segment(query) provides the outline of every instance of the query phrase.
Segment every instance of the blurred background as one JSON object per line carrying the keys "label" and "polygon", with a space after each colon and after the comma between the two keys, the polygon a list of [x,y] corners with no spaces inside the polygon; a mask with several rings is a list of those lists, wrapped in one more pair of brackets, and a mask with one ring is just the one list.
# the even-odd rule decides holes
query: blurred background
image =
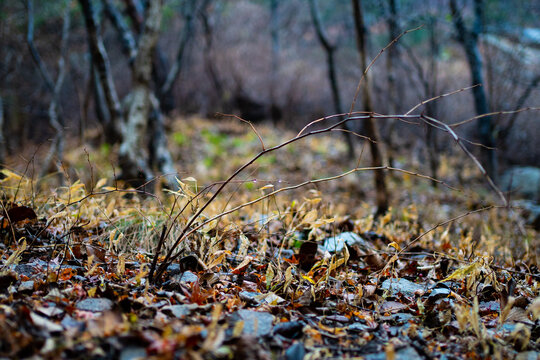
{"label": "blurred background", "polygon": [[[58,170],[70,146],[84,145],[89,150],[118,145],[120,169],[124,172],[136,168],[125,178],[148,178],[145,167],[164,174],[179,163],[179,156],[167,154],[167,139],[182,145],[182,122],[191,116],[213,119],[217,124],[225,120],[215,113],[235,114],[252,122],[267,122],[272,128],[297,130],[319,117],[348,111],[364,69],[362,57],[367,64],[387,45],[405,31],[422,27],[404,35],[381,55],[370,69],[367,92],[361,91],[354,110],[369,110],[382,114],[403,114],[421,101],[481,82],[482,86],[434,101],[416,109],[449,125],[489,111],[495,114],[454,128],[465,139],[497,148],[496,157],[487,169],[496,177],[512,166],[539,166],[540,158],[538,110],[504,113],[540,105],[540,2],[515,0],[365,0],[361,1],[299,0],[142,0],[21,1],[0,0],[0,84],[1,113],[0,162],[12,168],[22,167],[33,153],[43,157],[43,173]],[[413,154],[419,149],[432,149],[426,154],[443,152],[451,141],[448,137],[396,121],[380,121],[377,128],[388,149]],[[129,142],[130,128],[144,131],[132,143],[149,147],[149,151],[130,150],[137,159],[122,160],[122,146]],[[130,119],[138,88],[148,100],[142,103],[144,122]],[[145,79],[144,62],[145,51],[151,64],[151,79]],[[158,18],[158,33],[152,33],[151,19]],[[366,93],[370,98],[370,109],[366,109]],[[357,4],[362,13],[354,13]],[[151,49],[146,52],[144,40]]]}

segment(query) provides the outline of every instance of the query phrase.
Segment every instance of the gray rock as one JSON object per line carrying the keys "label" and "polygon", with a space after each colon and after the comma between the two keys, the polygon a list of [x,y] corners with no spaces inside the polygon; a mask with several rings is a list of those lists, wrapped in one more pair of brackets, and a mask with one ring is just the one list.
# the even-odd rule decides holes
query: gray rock
{"label": "gray rock", "polygon": [[168,315],[173,316],[177,318],[182,318],[190,314],[192,310],[198,307],[197,304],[181,304],[179,305],[174,305],[166,306],[161,309],[162,312]]}
{"label": "gray rock", "polygon": [[525,351],[527,352],[522,352],[518,354],[515,358],[517,360],[535,360],[540,359],[540,352],[534,351]]}
{"label": "gray rock", "polygon": [[360,236],[353,232],[345,232],[336,236],[330,237],[325,239],[321,250],[325,251],[338,253],[342,251],[345,245],[346,244],[350,246],[359,245],[365,247],[369,247],[365,240],[360,237]]}
{"label": "gray rock", "polygon": [[304,346],[301,342],[296,342],[286,350],[285,355],[285,359],[288,360],[302,360],[304,357],[306,353]]}
{"label": "gray rock", "polygon": [[400,293],[407,297],[415,297],[415,292],[424,290],[424,286],[417,284],[405,279],[399,278],[401,279],[395,279],[391,278],[393,279],[388,279],[384,281],[382,285],[382,289],[390,291],[392,296],[396,296]]}
{"label": "gray rock", "polygon": [[349,324],[348,330],[350,331],[357,332],[361,332],[373,330],[373,329],[368,326],[368,325],[360,323],[361,322],[357,322],[350,325]]}
{"label": "gray rock", "polygon": [[501,178],[501,187],[503,191],[511,192],[510,197],[514,198],[518,197],[540,202],[540,168],[534,167],[514,167],[505,172]]}
{"label": "gray rock", "polygon": [[265,312],[261,312],[250,310],[242,309],[235,313],[234,316],[237,322],[239,320],[244,322],[243,331],[243,335],[252,335],[258,337],[264,336],[270,334],[272,330],[272,324],[274,317],[269,313]]}
{"label": "gray rock", "polygon": [[[424,359],[417,352],[413,347],[407,346],[396,351],[394,360],[419,360]],[[386,352],[379,352],[381,353],[369,354],[365,355],[364,358],[366,360],[386,360]]]}
{"label": "gray rock", "polygon": [[145,347],[129,346],[121,350],[121,352],[119,358],[121,360],[132,360],[145,359],[148,357],[147,355]]}
{"label": "gray rock", "polygon": [[192,283],[198,281],[198,276],[194,273],[190,271],[186,271],[180,275],[176,275],[175,280],[181,283]]}
{"label": "gray rock", "polygon": [[430,302],[434,302],[439,299],[447,297],[451,294],[451,290],[447,288],[436,288],[432,290],[428,297],[428,298]]}
{"label": "gray rock", "polygon": [[238,295],[239,295],[240,299],[250,304],[254,304],[256,305],[260,304],[260,299],[261,293],[245,291],[241,291]]}
{"label": "gray rock", "polygon": [[34,287],[34,281],[32,280],[28,280],[30,281],[25,281],[20,284],[18,288],[18,291],[23,292],[28,291],[33,291]]}
{"label": "gray rock", "polygon": [[77,303],[76,306],[77,309],[82,310],[94,312],[102,312],[106,311],[111,310],[113,306],[113,302],[106,298],[87,298]]}
{"label": "gray rock", "polygon": [[60,323],[63,327],[65,329],[75,328],[81,331],[83,330],[85,326],[84,322],[75,320],[69,315],[64,316],[64,317]]}

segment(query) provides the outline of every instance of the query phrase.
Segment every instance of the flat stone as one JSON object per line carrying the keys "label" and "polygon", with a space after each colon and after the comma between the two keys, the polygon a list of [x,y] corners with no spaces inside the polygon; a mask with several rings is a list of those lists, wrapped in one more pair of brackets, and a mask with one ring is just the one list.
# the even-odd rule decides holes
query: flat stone
{"label": "flat stone", "polygon": [[520,197],[535,201],[540,201],[540,168],[528,166],[530,167],[515,167],[508,170],[503,174],[500,182],[502,190],[511,192],[513,198]]}
{"label": "flat stone", "polygon": [[357,322],[350,325],[349,324],[348,331],[361,332],[373,330],[367,325],[359,322]]}
{"label": "flat stone", "polygon": [[517,360],[535,360],[540,359],[540,352],[534,351],[525,351],[527,352],[522,352],[518,354],[515,358]]}
{"label": "flat stone", "polygon": [[70,315],[66,315],[62,320],[60,323],[63,327],[65,329],[75,328],[81,331],[83,330],[85,326],[84,322],[73,319]]}
{"label": "flat stone", "polygon": [[22,292],[27,291],[33,291],[34,289],[34,281],[30,280],[29,281],[25,281],[20,284],[18,288],[18,291]]}
{"label": "flat stone", "polygon": [[300,360],[304,359],[306,352],[304,346],[301,342],[296,342],[288,348],[285,353],[285,359],[288,360]]}
{"label": "flat stone", "polygon": [[437,289],[433,289],[429,295],[428,298],[430,301],[434,301],[448,296],[451,294],[451,290],[447,288],[435,288]]}
{"label": "flat stone", "polygon": [[401,278],[399,279],[388,279],[384,281],[382,285],[382,289],[390,291],[392,296],[396,296],[400,293],[407,297],[414,297],[416,292],[424,292],[424,286],[417,284],[405,279]]}
{"label": "flat stone", "polygon": [[380,306],[379,310],[381,313],[385,313],[389,312],[391,313],[403,311],[408,309],[407,305],[400,302],[394,301],[384,301]]}
{"label": "flat stone", "polygon": [[321,250],[336,253],[342,252],[346,244],[350,246],[359,245],[365,247],[369,247],[365,240],[355,233],[353,232],[345,232],[336,236],[330,237],[325,239]]}
{"label": "flat stone", "polygon": [[[422,358],[413,347],[409,346],[396,350],[394,360],[423,360],[423,356]],[[364,358],[366,360],[386,360],[387,358],[385,351],[380,353],[370,354],[365,355]]]}
{"label": "flat stone", "polygon": [[145,347],[129,346],[121,350],[121,352],[119,358],[121,360],[132,360],[147,359],[148,357]]}
{"label": "flat stone", "polygon": [[197,282],[198,280],[198,276],[194,273],[190,271],[186,271],[180,275],[176,276],[176,280],[181,283],[190,283]]}
{"label": "flat stone", "polygon": [[77,309],[86,311],[95,312],[102,312],[106,311],[111,310],[113,306],[113,302],[106,298],[87,298],[77,303],[76,306]]}
{"label": "flat stone", "polygon": [[244,322],[243,331],[243,335],[252,335],[258,337],[268,335],[272,332],[272,325],[274,317],[269,313],[265,312],[261,312],[250,310],[243,309],[238,311],[234,314],[237,320],[240,320]]}
{"label": "flat stone", "polygon": [[190,314],[193,309],[197,307],[197,305],[195,304],[181,304],[177,305],[172,305],[161,308],[161,311],[166,314],[178,318],[182,318]]}

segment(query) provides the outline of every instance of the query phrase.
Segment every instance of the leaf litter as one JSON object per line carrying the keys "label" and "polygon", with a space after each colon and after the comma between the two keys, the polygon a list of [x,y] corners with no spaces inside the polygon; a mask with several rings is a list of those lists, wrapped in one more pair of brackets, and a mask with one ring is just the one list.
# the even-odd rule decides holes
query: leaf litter
{"label": "leaf litter", "polygon": [[[179,180],[179,191],[162,191],[157,197],[120,190],[113,180],[83,180],[55,190],[36,187],[32,179],[12,171],[2,169],[2,230],[0,277],[0,356],[11,358],[135,359],[139,358],[220,359],[275,359],[362,358],[366,359],[499,358],[533,359],[540,355],[538,236],[534,229],[523,227],[524,221],[516,210],[492,208],[433,228],[462,210],[473,212],[487,203],[473,187],[478,175],[471,171],[469,193],[457,195],[430,188],[408,176],[395,175],[394,184],[395,207],[379,220],[370,215],[372,208],[361,186],[369,188],[369,178],[362,174],[353,179],[272,197],[206,224],[179,245],[177,258],[154,284],[148,280],[154,250],[163,230],[169,248],[184,225],[213,193],[192,175]],[[339,161],[325,160],[317,149],[328,146],[329,139],[311,139],[304,145],[283,153],[280,163],[269,162],[238,183],[231,184],[232,192],[211,203],[194,225],[281,186],[288,173],[288,182],[311,176],[318,161],[324,161],[325,171],[340,172]],[[219,161],[227,153],[240,154],[239,143],[222,140],[204,149],[196,148],[203,142],[194,142],[192,152],[182,154],[187,164],[213,163],[199,174],[207,181],[215,181],[219,174],[230,174],[238,164]],[[452,180],[452,170],[465,166],[446,158],[442,177]],[[256,136],[240,135],[255,145],[242,145],[242,151],[257,146]],[[193,121],[190,126],[207,126],[204,122]]]}

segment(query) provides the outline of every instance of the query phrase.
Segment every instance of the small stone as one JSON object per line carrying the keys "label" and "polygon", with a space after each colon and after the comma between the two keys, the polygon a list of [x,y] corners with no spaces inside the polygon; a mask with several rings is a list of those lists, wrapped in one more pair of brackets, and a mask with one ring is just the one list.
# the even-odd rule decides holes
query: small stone
{"label": "small stone", "polygon": [[19,292],[32,291],[34,290],[34,281],[30,280],[29,281],[25,281],[20,284],[18,288],[18,290]]}
{"label": "small stone", "polygon": [[243,335],[253,335],[257,337],[265,336],[270,334],[272,330],[272,324],[274,317],[269,313],[265,312],[261,312],[250,310],[243,309],[238,311],[234,314],[237,319],[244,322],[243,331]]}
{"label": "small stone", "polygon": [[185,271],[181,276],[177,276],[176,278],[178,282],[183,283],[190,283],[197,282],[198,280],[198,276],[192,272],[190,271]]}
{"label": "small stone", "polygon": [[368,331],[372,330],[368,325],[360,323],[361,322],[357,322],[350,325],[349,325],[348,329],[349,331],[360,332]]}
{"label": "small stone", "polygon": [[424,286],[414,283],[408,280],[402,278],[398,279],[392,279],[388,279],[383,282],[382,287],[383,290],[389,290],[392,296],[396,296],[400,293],[407,297],[414,297],[418,291],[419,292],[424,291]]}
{"label": "small stone", "polygon": [[182,304],[178,305],[172,305],[163,307],[161,310],[164,314],[176,317],[177,318],[182,318],[190,314],[191,311],[194,307],[189,304]]}
{"label": "small stone", "polygon": [[285,355],[285,359],[288,360],[302,360],[304,357],[306,353],[304,346],[301,342],[296,342],[286,350]]}
{"label": "small stone", "polygon": [[76,306],[77,309],[86,311],[95,312],[102,312],[106,311],[111,310],[113,306],[113,302],[106,298],[87,298],[77,303]]}
{"label": "small stone", "polygon": [[338,253],[342,251],[346,243],[349,246],[359,245],[369,247],[365,240],[355,233],[351,232],[345,232],[333,237],[326,238],[324,241],[324,245],[322,246],[321,250],[325,251]]}
{"label": "small stone", "polygon": [[121,360],[134,360],[147,359],[148,357],[145,347],[129,346],[121,350],[121,352],[119,358]]}

